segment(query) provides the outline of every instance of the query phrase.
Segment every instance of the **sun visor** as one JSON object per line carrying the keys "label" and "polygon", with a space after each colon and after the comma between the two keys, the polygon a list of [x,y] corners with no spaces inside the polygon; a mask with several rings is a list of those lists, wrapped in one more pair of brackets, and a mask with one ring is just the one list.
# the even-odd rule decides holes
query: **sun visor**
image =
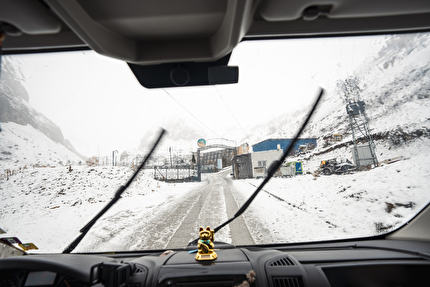
{"label": "sun visor", "polygon": [[5,23],[13,26],[16,30],[15,36],[18,34],[24,33],[29,35],[52,34],[60,32],[61,28],[61,23],[43,4],[38,1],[15,0],[13,1],[1,1],[0,18],[0,24]]}

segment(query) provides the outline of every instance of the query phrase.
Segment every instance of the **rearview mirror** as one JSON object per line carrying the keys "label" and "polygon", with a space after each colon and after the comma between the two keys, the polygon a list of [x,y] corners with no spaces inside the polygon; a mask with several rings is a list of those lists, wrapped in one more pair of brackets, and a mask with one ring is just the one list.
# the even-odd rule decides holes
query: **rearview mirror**
{"label": "rearview mirror", "polygon": [[217,61],[213,62],[209,62],[197,63],[193,62],[181,63],[172,63],[156,65],[143,66],[135,64],[129,63],[128,64],[141,85],[147,88],[161,88],[187,86],[194,86],[222,84],[230,84],[237,83],[239,75],[238,67],[234,66],[227,66],[231,53]]}

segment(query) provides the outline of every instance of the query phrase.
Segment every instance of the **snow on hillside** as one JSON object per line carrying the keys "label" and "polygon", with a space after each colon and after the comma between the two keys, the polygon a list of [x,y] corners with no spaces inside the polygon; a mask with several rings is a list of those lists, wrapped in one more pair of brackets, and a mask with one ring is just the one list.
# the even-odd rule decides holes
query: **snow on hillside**
{"label": "snow on hillside", "polygon": [[[327,88],[322,102],[302,136],[303,137],[317,137],[318,147],[313,151],[293,157],[289,157],[286,161],[303,160],[305,175],[289,179],[287,184],[281,180],[273,179],[265,189],[270,194],[286,201],[291,208],[292,216],[287,218],[277,217],[276,211],[270,214],[262,212],[264,203],[259,200],[254,204],[260,207],[251,210],[256,217],[268,216],[267,223],[276,220],[281,226],[286,225],[291,226],[292,234],[285,234],[283,229],[274,231],[269,228],[259,234],[263,240],[275,236],[280,237],[279,242],[285,240],[294,242],[324,237],[344,238],[350,230],[353,237],[359,229],[369,236],[398,227],[422,208],[428,204],[430,200],[428,189],[430,169],[429,159],[430,145],[430,37],[426,35],[419,35],[415,38],[401,41],[396,36],[388,37],[386,44],[377,57],[367,60],[353,75],[361,85],[360,97],[366,104],[366,111],[369,118],[370,132],[375,136],[376,152],[381,166],[371,170],[347,175],[338,175],[314,177],[310,174],[316,172],[322,160],[333,158],[352,161],[350,128],[343,95],[337,88]],[[299,128],[308,111],[303,110],[274,119],[268,124],[262,125],[254,134],[252,144],[267,138],[291,138]],[[308,219],[316,213],[335,227],[328,232],[324,226],[312,224]],[[325,140],[338,133],[344,136],[342,143],[335,143]],[[383,161],[395,158],[403,158],[399,162],[387,164]],[[403,47],[399,54],[398,45]],[[303,227],[307,232],[299,232]]]}
{"label": "snow on hillside", "polygon": [[[273,178],[263,189],[266,193],[258,196],[245,215],[249,222],[257,222],[254,218],[263,219],[262,223],[256,226],[250,225],[251,233],[259,239],[258,243],[268,242],[298,242],[371,236],[396,229],[412,218],[430,202],[430,195],[428,189],[428,175],[430,171],[430,139],[424,144],[420,141],[413,142],[410,147],[412,152],[407,159],[390,164],[385,164],[377,168],[367,171],[344,175],[336,175],[315,177],[310,174],[306,174],[287,179],[279,178]],[[234,182],[241,192],[240,202],[244,202],[252,190],[248,187],[249,192],[243,192],[249,183],[255,188],[262,180],[248,179]],[[281,211],[274,208],[273,202],[268,212],[266,196],[273,197],[284,204],[285,208]],[[276,221],[276,226],[271,225]]]}
{"label": "snow on hillside", "polygon": [[[414,148],[402,145],[409,141],[416,138],[423,140],[429,139],[430,120],[430,36],[426,34],[419,34],[406,40],[397,36],[388,36],[385,45],[376,57],[367,59],[357,71],[350,78],[358,80],[360,91],[360,99],[365,102],[370,131],[375,139],[377,157],[381,161],[400,156],[407,157]],[[346,110],[345,95],[334,83],[343,83],[346,79],[334,79],[332,87],[328,87],[318,108],[301,137],[317,138],[317,147],[314,151],[296,158],[291,158],[287,160],[304,159],[312,159],[304,163],[305,167],[312,172],[318,169],[321,160],[332,158],[348,159],[352,161],[351,149],[352,145],[351,128]],[[277,118],[257,129],[250,144],[269,138],[292,138],[299,128],[308,112],[310,108]],[[340,144],[328,141],[334,133],[343,135],[343,140]],[[342,144],[342,148],[335,147]]]}
{"label": "snow on hillside", "polygon": [[[61,252],[77,236],[78,232],[95,214],[101,210],[114,195],[118,188],[126,182],[133,172],[130,168],[106,166],[102,167],[72,166],[71,170],[67,167],[60,167],[50,168],[46,167],[22,169],[8,180],[0,179],[0,218],[1,228],[7,231],[9,235],[18,236],[22,241],[33,242],[43,252]],[[120,201],[106,216],[123,212],[142,213],[140,218],[144,218],[146,213],[153,213],[161,205],[173,201],[180,195],[175,188],[175,184],[167,184],[153,180],[151,171],[142,171],[127,191],[123,195]],[[194,185],[187,183],[186,188]],[[97,232],[103,232],[102,228]]]}
{"label": "snow on hillside", "polygon": [[34,166],[56,166],[69,164],[73,163],[77,164],[82,161],[82,159],[59,143],[55,143],[42,133],[34,128],[30,125],[24,126],[11,122],[6,123],[1,123],[2,132],[0,134],[0,166],[2,174],[6,169],[15,170],[26,167]]}
{"label": "snow on hillside", "polygon": [[[384,47],[377,57],[368,59],[351,77],[357,79],[361,87],[360,97],[366,104],[366,112],[369,119],[369,126],[372,133],[377,133],[393,131],[399,128],[408,131],[425,127],[430,129],[430,36],[426,34],[420,34],[411,39],[400,41],[397,36],[389,36]],[[301,137],[318,137],[318,146],[321,147],[325,138],[338,133],[345,135],[346,140],[350,140],[350,129],[346,108],[344,94],[337,88],[336,83],[346,79],[333,79],[333,86],[325,87],[325,94],[318,108]],[[309,107],[303,110],[277,118],[257,128],[251,141],[251,145],[268,138],[291,138],[300,127],[311,106],[309,102]],[[398,50],[399,45],[404,48]]]}
{"label": "snow on hillside", "polygon": [[399,52],[386,52],[387,48],[396,43],[396,36],[388,42],[387,47],[380,52],[381,56],[368,66],[357,72],[363,85],[363,97],[366,102],[368,109],[368,115],[371,120],[370,124],[374,132],[378,132],[385,131],[399,127],[409,130],[424,127],[429,127],[430,103],[429,99],[430,89],[430,37],[426,35],[417,38],[403,44],[404,48]]}

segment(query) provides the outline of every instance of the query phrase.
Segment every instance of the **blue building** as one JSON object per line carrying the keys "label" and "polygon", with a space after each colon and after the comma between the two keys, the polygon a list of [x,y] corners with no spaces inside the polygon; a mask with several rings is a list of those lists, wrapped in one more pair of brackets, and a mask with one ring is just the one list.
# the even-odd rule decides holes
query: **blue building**
{"label": "blue building", "polygon": [[[293,139],[267,139],[256,144],[252,145],[253,152],[256,152],[272,150],[277,150],[279,145],[280,149],[281,149],[285,151],[289,146],[292,143]],[[294,146],[293,145],[292,154],[300,153],[299,152],[305,147],[308,149],[314,148],[317,146],[317,142],[316,138],[308,138],[306,139],[298,139]]]}

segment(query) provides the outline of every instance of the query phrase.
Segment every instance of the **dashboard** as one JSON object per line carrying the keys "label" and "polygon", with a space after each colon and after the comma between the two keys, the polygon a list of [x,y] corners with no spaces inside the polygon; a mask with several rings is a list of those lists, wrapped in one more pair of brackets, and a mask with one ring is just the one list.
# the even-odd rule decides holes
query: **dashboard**
{"label": "dashboard", "polygon": [[417,241],[383,240],[346,241],[342,242],[289,245],[261,246],[246,246],[236,247],[225,243],[215,242],[218,257],[215,261],[197,262],[192,252],[193,246],[167,254],[162,251],[150,253],[146,252],[126,252],[114,254],[76,254],[28,255],[10,258],[0,259],[0,286],[76,287],[81,286],[128,286],[133,287],[156,286],[279,286],[294,287],[319,286],[427,286],[430,272],[430,243]]}

